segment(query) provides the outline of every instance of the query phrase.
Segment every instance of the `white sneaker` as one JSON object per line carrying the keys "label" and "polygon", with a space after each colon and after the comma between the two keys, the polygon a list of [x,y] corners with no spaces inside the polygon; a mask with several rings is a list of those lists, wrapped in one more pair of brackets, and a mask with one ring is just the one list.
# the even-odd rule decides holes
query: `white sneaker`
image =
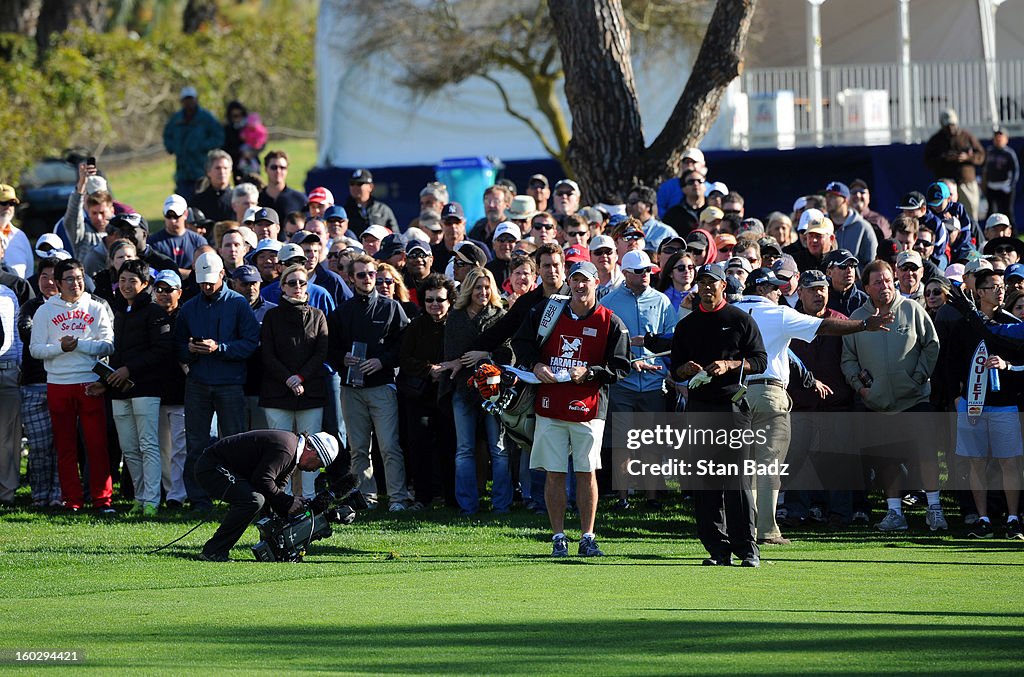
{"label": "white sneaker", "polygon": [[890,509],[882,520],[875,525],[877,530],[886,531],[904,531],[908,529],[907,521],[904,515],[896,512],[895,510]]}
{"label": "white sneaker", "polygon": [[948,524],[941,508],[942,507],[937,506],[933,507],[928,507],[926,514],[926,523],[929,527],[931,531],[944,530],[948,530]]}

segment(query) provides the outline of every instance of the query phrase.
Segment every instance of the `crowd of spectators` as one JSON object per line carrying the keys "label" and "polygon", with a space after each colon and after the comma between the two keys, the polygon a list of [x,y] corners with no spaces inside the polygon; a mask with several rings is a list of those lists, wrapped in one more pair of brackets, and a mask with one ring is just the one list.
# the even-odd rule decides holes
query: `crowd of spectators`
{"label": "crowd of spectators", "polygon": [[[701,500],[701,537],[716,564],[733,553],[748,561],[757,551],[735,541],[786,545],[782,529],[818,522],[835,526],[867,524],[875,512],[878,530],[906,530],[905,506],[920,501],[932,531],[950,528],[940,501],[940,468],[965,488],[948,492],[970,536],[1022,538],[1019,524],[1021,375],[1024,304],[1024,245],[1015,235],[1011,213],[1015,182],[1002,131],[993,140],[999,167],[980,192],[972,166],[984,167],[985,151],[946,115],[944,137],[929,143],[930,162],[955,171],[889,205],[871,205],[869,184],[853,177],[823,177],[820,193],[790,197],[762,220],[746,212],[742,194],[718,181],[698,148],[684,152],[681,175],[658,187],[624,186],[621,195],[584,207],[577,182],[535,174],[523,189],[503,179],[481,195],[485,216],[472,225],[441,182],[422,187],[419,216],[403,228],[374,191],[374,176],[364,168],[351,174],[343,201],[321,186],[306,194],[288,185],[288,153],[272,150],[263,159],[267,182],[257,186],[236,173],[232,155],[216,148],[179,165],[176,191],[162,203],[163,224],[148,224],[134,206],[120,203],[92,165],[82,164],[63,219],[33,244],[14,223],[15,189],[0,184],[0,504],[11,504],[20,481],[21,439],[26,437],[32,507],[112,514],[115,483],[140,516],[185,506],[206,512],[212,500],[192,477],[197,457],[217,438],[259,428],[337,435],[370,505],[415,512],[440,502],[466,515],[486,509],[505,514],[517,506],[545,515],[553,484],[482,404],[471,377],[480,363],[517,364],[548,299],[592,279],[600,312],[616,316],[611,332],[628,331],[629,370],[608,367],[600,412],[716,411],[742,399],[754,423],[772,423],[776,434],[756,452],[758,460],[833,462],[866,481],[862,490],[794,490],[761,478],[748,488],[725,487],[724,501]],[[904,458],[854,464],[836,458],[845,441],[789,423],[790,412],[950,412],[955,430],[942,447]],[[595,472],[597,492],[612,510],[663,509],[663,494],[613,488],[608,435]],[[189,145],[188,120],[200,120],[211,137],[219,133],[193,101],[168,128],[168,144]],[[997,330],[951,307],[960,288]],[[553,490],[576,506],[579,469]],[[295,473],[295,494],[312,497],[314,473]],[[744,312],[743,321],[715,315],[725,302]],[[967,144],[954,154],[931,148],[941,142]],[[699,372],[712,380],[703,390],[688,387]],[[751,534],[734,534],[739,519],[750,522]],[[981,194],[993,210],[979,222]],[[733,489],[751,493],[736,503]]]}

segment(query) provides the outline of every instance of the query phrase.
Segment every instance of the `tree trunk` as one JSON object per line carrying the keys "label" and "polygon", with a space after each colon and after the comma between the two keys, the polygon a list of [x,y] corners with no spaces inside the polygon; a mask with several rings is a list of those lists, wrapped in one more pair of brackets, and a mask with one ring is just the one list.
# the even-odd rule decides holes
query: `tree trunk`
{"label": "tree trunk", "polygon": [[718,0],[687,84],[663,130],[649,148],[645,149],[630,56],[630,38],[619,0],[547,0],[565,69],[566,95],[573,120],[573,136],[567,156],[584,193],[582,201],[593,203],[609,193],[625,193],[636,181],[653,186],[678,172],[683,151],[703,138],[718,113],[721,98],[728,85],[740,72],[743,52],[757,0]]}
{"label": "tree trunk", "polygon": [[656,186],[667,178],[678,175],[682,154],[687,147],[697,146],[718,116],[722,96],[729,85],[742,72],[742,58],[757,0],[718,0],[692,71],[682,94],[661,132],[644,154],[638,173],[647,185]]}
{"label": "tree trunk", "polygon": [[0,12],[0,33],[13,33],[31,37],[35,35],[40,11],[42,4],[42,0],[6,0],[9,7]]}
{"label": "tree trunk", "polygon": [[87,28],[98,31],[103,29],[106,6],[106,0],[43,0],[35,36],[40,58],[49,50],[51,36],[67,29],[72,22],[80,20],[84,22]]}
{"label": "tree trunk", "polygon": [[565,78],[565,93],[572,116],[573,137],[568,147],[567,158],[573,175],[580,182],[585,203],[595,203],[609,193],[628,188],[635,164],[643,149],[643,136],[630,55],[630,35],[619,0],[547,0],[560,49]]}
{"label": "tree trunk", "polygon": [[216,0],[188,0],[183,16],[183,33],[190,34],[197,32],[203,27],[211,24],[216,20],[217,12]]}

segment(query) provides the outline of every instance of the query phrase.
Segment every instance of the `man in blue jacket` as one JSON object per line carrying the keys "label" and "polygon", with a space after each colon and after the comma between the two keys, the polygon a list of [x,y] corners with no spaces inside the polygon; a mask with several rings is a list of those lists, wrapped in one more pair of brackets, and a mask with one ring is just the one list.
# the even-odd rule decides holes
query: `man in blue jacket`
{"label": "man in blue jacket", "polygon": [[191,86],[185,86],[180,93],[181,109],[173,114],[165,126],[163,133],[163,142],[167,152],[176,156],[175,192],[189,202],[195,192],[196,183],[204,177],[207,152],[222,147],[224,140],[223,128],[211,112],[199,106],[196,89]]}
{"label": "man in blue jacket", "polygon": [[188,367],[184,400],[187,454],[184,473],[187,493],[194,509],[207,511],[212,505],[208,493],[196,483],[194,475],[195,462],[210,442],[210,431],[213,415],[217,414],[221,437],[245,432],[247,413],[243,390],[247,372],[246,361],[257,349],[260,327],[246,298],[224,286],[224,266],[216,253],[206,252],[196,259],[193,273],[202,293],[185,303],[180,310],[175,328],[175,347],[178,360]]}
{"label": "man in blue jacket", "polygon": [[[677,320],[677,313],[668,297],[650,286],[652,263],[645,251],[629,251],[621,258],[624,283],[606,295],[600,302],[622,320],[629,332],[632,358],[640,358],[653,354],[643,346],[643,336],[669,334],[674,331]],[[665,391],[665,378],[668,374],[666,359],[649,358],[634,361],[629,376],[609,386],[609,413],[628,412],[661,412],[666,410]],[[629,508],[626,491],[619,491],[618,509]],[[657,507],[654,491],[648,491],[648,507]]]}

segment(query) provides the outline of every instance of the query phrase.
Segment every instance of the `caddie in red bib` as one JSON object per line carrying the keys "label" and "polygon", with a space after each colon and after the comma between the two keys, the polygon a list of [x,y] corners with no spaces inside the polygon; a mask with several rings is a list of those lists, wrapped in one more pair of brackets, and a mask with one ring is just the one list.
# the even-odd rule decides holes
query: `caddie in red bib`
{"label": "caddie in red bib", "polygon": [[[535,404],[536,426],[531,454],[530,468],[546,470],[545,498],[553,533],[553,557],[568,556],[568,544],[563,530],[566,505],[565,480],[570,455],[577,478],[577,497],[582,533],[578,554],[589,557],[602,555],[594,536],[598,490],[596,478],[607,411],[608,386],[629,374],[628,332],[623,322],[608,309],[597,305],[596,294],[598,271],[589,261],[574,264],[569,274],[570,300],[553,300],[534,307],[511,343],[520,364],[531,370],[539,382]],[[542,256],[542,267],[547,259],[562,255],[560,251]]]}

